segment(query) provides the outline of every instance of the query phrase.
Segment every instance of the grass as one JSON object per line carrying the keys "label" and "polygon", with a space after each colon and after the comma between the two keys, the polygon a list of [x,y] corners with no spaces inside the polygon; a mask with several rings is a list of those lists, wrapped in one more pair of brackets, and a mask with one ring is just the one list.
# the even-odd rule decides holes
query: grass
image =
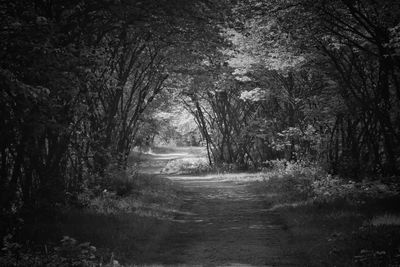
{"label": "grass", "polygon": [[315,180],[315,176],[302,175],[298,173],[294,175],[289,172],[282,174],[275,173],[266,175],[265,179],[252,182],[249,187],[252,191],[264,196],[270,210],[279,213],[293,236],[294,246],[303,248],[305,254],[310,258],[311,266],[400,266],[400,212],[400,208],[394,203],[400,203],[399,193],[395,194],[391,187],[377,183],[351,183],[350,187],[346,182],[329,181],[330,177],[318,179],[328,179],[328,181],[320,182]]}
{"label": "grass", "polygon": [[171,222],[158,219],[154,217],[142,216],[132,213],[106,214],[96,213],[85,210],[76,210],[62,214],[57,222],[51,221],[43,221],[36,224],[33,232],[32,225],[23,233],[26,238],[36,243],[42,245],[55,243],[63,236],[72,236],[78,240],[88,240],[97,247],[97,255],[107,261],[113,255],[122,263],[133,260],[136,262],[146,262],[149,257],[157,259],[157,255],[153,255],[151,253],[155,254],[160,241],[168,235],[171,230]]}
{"label": "grass", "polygon": [[371,220],[371,225],[376,226],[382,226],[386,225],[393,226],[400,226],[400,215],[398,214],[383,214],[385,215],[374,216]]}
{"label": "grass", "polygon": [[[26,221],[17,239],[21,240],[29,240],[32,244],[36,244],[36,251],[42,252],[45,246],[51,247],[55,246],[63,236],[71,236],[80,242],[89,241],[97,248],[96,254],[100,262],[109,263],[110,259],[114,258],[123,263],[136,262],[146,263],[149,259],[156,261],[159,256],[157,252],[162,241],[174,231],[171,226],[173,217],[180,213],[179,209],[180,201],[177,195],[179,188],[173,187],[169,180],[158,176],[142,174],[130,175],[125,173],[115,172],[102,187],[84,192],[80,197],[80,203],[84,204],[82,208],[71,207],[59,212],[55,218],[43,218]],[[162,252],[165,253],[174,253],[173,249]]]}

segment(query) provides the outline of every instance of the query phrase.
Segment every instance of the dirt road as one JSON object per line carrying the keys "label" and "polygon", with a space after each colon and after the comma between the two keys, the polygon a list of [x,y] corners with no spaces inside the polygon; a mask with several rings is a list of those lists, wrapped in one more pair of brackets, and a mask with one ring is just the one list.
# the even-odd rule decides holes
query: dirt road
{"label": "dirt road", "polygon": [[[168,265],[199,266],[308,266],[306,257],[301,253],[291,235],[290,230],[280,218],[279,213],[268,210],[269,203],[263,196],[253,193],[247,182],[221,180],[219,176],[194,176],[170,175],[165,177],[172,180],[179,189],[179,197],[181,201],[180,210],[168,224],[161,229],[154,229],[154,236],[161,236],[144,252],[142,260],[149,263]],[[174,153],[164,154],[153,154],[153,159],[149,162],[154,168],[146,168],[146,173],[158,173],[169,160],[197,156],[186,152],[189,150],[181,150]]]}

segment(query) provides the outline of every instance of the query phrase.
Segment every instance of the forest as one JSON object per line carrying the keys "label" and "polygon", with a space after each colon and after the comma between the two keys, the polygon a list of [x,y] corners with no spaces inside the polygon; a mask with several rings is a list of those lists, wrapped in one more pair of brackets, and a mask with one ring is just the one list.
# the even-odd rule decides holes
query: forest
{"label": "forest", "polygon": [[[246,253],[233,262],[230,258],[204,259],[199,256],[176,260],[170,258],[184,250],[178,246],[173,252],[162,246],[143,255],[147,236],[126,241],[122,237],[128,223],[140,233],[147,224],[149,233],[170,224],[184,212],[187,181],[174,183],[177,174],[198,177],[210,175],[226,186],[228,181],[237,189],[220,189],[235,195],[242,189],[263,198],[271,211],[277,209],[286,231],[303,228],[291,225],[292,221],[304,221],[303,226],[309,236],[295,239],[299,246],[321,246],[321,252],[304,252],[311,262],[296,261],[301,257],[293,256],[294,266],[400,266],[400,209],[395,207],[400,195],[400,0],[119,0],[16,0],[0,2],[0,206],[1,266],[143,266],[138,264],[160,264],[164,266],[232,266],[240,262],[249,266],[287,266],[281,262],[266,260],[246,260]],[[119,239],[106,231],[102,240],[75,225],[92,227],[100,232],[107,228],[118,228]],[[192,202],[212,209],[221,204],[190,195]],[[174,244],[180,233],[170,234],[165,243]],[[312,241],[326,233],[330,241]],[[317,228],[322,217],[329,230]],[[194,155],[190,160],[181,157],[179,153]],[[144,170],[161,167],[156,174]],[[261,221],[270,218],[271,214],[260,215]],[[243,189],[237,179],[248,183]],[[333,259],[342,253],[344,259]],[[356,231],[358,240],[350,235]]]}

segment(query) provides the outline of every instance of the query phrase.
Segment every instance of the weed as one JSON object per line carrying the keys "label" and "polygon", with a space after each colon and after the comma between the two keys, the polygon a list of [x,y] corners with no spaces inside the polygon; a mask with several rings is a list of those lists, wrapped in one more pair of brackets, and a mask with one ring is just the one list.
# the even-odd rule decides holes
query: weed
{"label": "weed", "polygon": [[[270,207],[269,211],[279,212],[286,223],[296,241],[307,250],[307,254],[317,266],[400,266],[400,238],[398,208],[388,204],[396,202],[399,197],[400,189],[397,183],[391,180],[355,182],[326,174],[315,166],[302,163],[292,163],[284,161],[271,161],[264,174],[264,179],[253,182],[249,187],[255,191],[263,194]],[[383,215],[376,215],[390,211]]]}
{"label": "weed", "polygon": [[76,266],[98,266],[100,262],[99,257],[95,256],[96,248],[88,242],[78,243],[77,240],[68,236],[64,236],[58,245],[46,244],[42,249],[32,248],[28,246],[24,246],[18,243],[11,241],[14,237],[11,235],[7,235],[3,240],[3,246],[0,258],[0,265],[3,266]]}
{"label": "weed", "polygon": [[371,220],[370,224],[374,226],[391,225],[396,226],[400,226],[400,217],[399,215],[389,214],[383,214],[385,215],[374,216]]}

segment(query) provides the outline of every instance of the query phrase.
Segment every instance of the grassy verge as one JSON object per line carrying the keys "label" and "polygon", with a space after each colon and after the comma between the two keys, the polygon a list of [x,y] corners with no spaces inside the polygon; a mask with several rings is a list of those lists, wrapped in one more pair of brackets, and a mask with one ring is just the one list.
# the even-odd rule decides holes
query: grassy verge
{"label": "grassy verge", "polygon": [[169,180],[157,176],[118,171],[110,171],[108,176],[97,186],[85,190],[74,199],[74,205],[67,206],[51,217],[43,216],[36,216],[25,219],[15,234],[8,235],[3,242],[2,251],[0,257],[0,266],[100,266],[119,266],[118,261],[123,263],[128,261],[143,262],[142,255],[150,250],[157,250],[151,244],[157,245],[169,231],[170,225],[170,219],[180,212],[177,208],[180,204],[177,195],[177,188],[172,186]]}
{"label": "grassy verge", "polygon": [[264,196],[270,210],[278,212],[287,225],[293,236],[293,247],[302,248],[304,254],[308,256],[313,266],[400,266],[400,208],[398,204],[400,200],[398,184],[388,181],[368,181],[358,182],[346,181],[324,174],[313,168],[293,166],[289,164],[286,168],[274,169],[264,175],[262,179],[258,179],[249,185],[250,189],[260,195]]}

